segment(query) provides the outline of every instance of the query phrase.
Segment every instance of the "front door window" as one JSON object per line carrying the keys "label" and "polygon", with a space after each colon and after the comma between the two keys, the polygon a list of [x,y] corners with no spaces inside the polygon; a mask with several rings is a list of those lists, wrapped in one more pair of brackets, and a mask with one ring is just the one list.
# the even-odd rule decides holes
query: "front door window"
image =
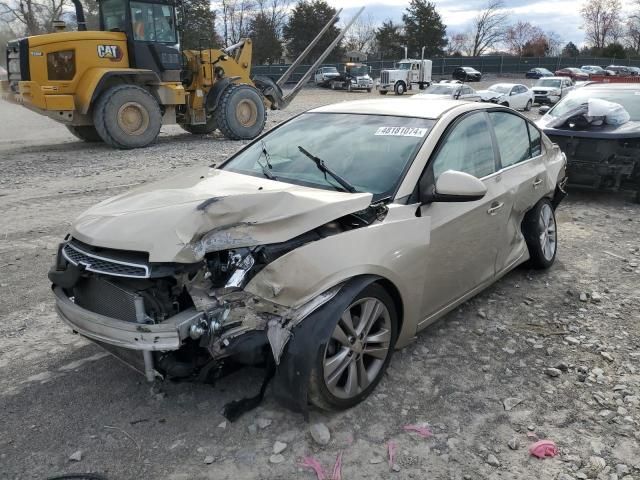
{"label": "front door window", "polygon": [[140,2],[131,2],[131,16],[134,39],[140,41],[144,41],[166,43],[176,43],[176,35],[173,10],[173,6]]}

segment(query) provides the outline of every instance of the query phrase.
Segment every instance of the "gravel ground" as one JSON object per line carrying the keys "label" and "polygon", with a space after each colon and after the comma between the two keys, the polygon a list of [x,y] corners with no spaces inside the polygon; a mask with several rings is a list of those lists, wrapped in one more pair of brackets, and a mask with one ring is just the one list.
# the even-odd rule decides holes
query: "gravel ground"
{"label": "gravel ground", "polygon": [[[141,183],[164,177],[182,168],[223,159],[243,145],[217,136],[200,138],[167,126],[156,144],[143,150],[121,151],[78,142],[63,127],[24,109],[0,101],[0,226],[0,479],[42,478],[68,472],[100,472],[110,479],[314,479],[312,471],[298,467],[303,456],[314,455],[330,472],[337,454],[343,452],[343,478],[524,479],[640,479],[640,208],[624,196],[573,191],[558,210],[559,252],[555,266],[548,272],[516,270],[420,334],[413,344],[395,354],[387,374],[371,398],[350,411],[329,415],[313,410],[312,422],[323,422],[331,432],[328,445],[317,444],[302,417],[282,409],[268,395],[263,404],[231,425],[219,414],[224,403],[254,393],[262,372],[250,368],[221,381],[214,387],[190,383],[167,383],[161,393],[151,391],[144,379],[92,344],[75,335],[56,318],[46,273],[54,258],[57,243],[63,238],[75,216],[94,203]],[[306,89],[287,111],[269,113],[269,127],[307,108],[348,99],[365,98],[368,94]],[[541,461],[530,456],[526,448],[535,438],[555,440],[561,455]],[[434,435],[426,439],[403,430],[404,424],[428,424]],[[387,460],[387,442],[396,444],[396,468],[390,470]],[[274,457],[274,442],[287,443],[283,451]]]}

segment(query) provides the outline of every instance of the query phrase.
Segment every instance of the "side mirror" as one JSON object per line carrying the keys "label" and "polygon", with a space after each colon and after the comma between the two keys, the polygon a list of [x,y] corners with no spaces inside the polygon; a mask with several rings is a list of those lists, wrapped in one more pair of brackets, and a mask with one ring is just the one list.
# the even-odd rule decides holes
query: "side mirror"
{"label": "side mirror", "polygon": [[546,105],[543,105],[545,106],[541,106],[538,110],[538,113],[541,114],[545,114],[550,110],[550,106]]}
{"label": "side mirror", "polygon": [[430,193],[426,193],[422,199],[422,203],[441,202],[460,202],[475,201],[481,199],[485,196],[487,189],[483,182],[474,176],[460,171],[449,170],[442,173],[437,180],[435,186]]}

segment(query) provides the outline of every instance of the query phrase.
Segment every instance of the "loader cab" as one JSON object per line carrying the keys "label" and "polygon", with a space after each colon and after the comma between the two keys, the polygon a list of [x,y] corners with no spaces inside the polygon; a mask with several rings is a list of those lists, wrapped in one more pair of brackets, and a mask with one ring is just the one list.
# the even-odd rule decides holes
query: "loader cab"
{"label": "loader cab", "polygon": [[163,81],[180,81],[181,59],[178,42],[175,8],[174,3],[168,0],[141,1],[135,0],[100,0],[100,26],[102,31],[120,31],[126,33],[131,68],[146,69],[156,72]]}

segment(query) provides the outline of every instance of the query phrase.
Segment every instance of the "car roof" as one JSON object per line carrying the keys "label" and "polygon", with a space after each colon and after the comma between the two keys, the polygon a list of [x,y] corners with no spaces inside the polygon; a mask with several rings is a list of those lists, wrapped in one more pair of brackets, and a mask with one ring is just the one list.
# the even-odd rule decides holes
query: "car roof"
{"label": "car roof", "polygon": [[410,99],[404,98],[372,99],[341,102],[316,108],[308,111],[314,113],[338,113],[361,114],[383,115],[432,119],[437,119],[445,113],[456,108],[462,112],[471,110],[495,107],[495,104],[474,102],[461,102],[457,100],[418,98]]}
{"label": "car roof", "polygon": [[570,78],[562,76],[550,76],[552,77],[547,77],[541,78],[538,80],[570,80]]}
{"label": "car roof", "polygon": [[640,91],[640,83],[604,83],[594,82],[585,84],[582,88],[596,89],[607,90],[632,90]]}
{"label": "car roof", "polygon": [[490,86],[493,87],[500,86],[507,87],[520,86],[524,86],[523,84],[513,83],[497,83],[493,85]]}

